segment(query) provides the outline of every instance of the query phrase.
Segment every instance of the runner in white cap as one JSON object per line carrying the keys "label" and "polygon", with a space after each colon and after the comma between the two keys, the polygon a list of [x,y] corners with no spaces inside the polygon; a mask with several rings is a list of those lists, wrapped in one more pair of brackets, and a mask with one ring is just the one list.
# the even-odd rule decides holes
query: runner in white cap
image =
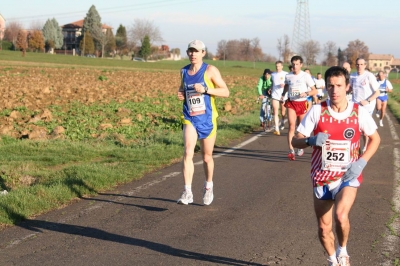
{"label": "runner in white cap", "polygon": [[[282,101],[281,98],[284,89],[285,81],[285,76],[289,73],[283,70],[283,62],[278,60],[275,64],[276,68],[276,72],[272,72],[272,104],[274,112],[275,131],[274,132],[275,135],[280,135],[280,130],[284,130],[284,121],[286,113],[286,108],[284,105],[284,101],[286,101],[288,97],[284,97]],[[279,123],[279,106],[281,110],[281,120]]]}

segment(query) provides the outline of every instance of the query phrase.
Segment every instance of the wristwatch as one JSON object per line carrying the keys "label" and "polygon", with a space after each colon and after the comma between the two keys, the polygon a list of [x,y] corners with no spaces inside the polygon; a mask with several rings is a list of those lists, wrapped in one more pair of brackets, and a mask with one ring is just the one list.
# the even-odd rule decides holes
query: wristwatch
{"label": "wristwatch", "polygon": [[204,87],[204,91],[206,91],[203,93],[208,94],[208,87]]}

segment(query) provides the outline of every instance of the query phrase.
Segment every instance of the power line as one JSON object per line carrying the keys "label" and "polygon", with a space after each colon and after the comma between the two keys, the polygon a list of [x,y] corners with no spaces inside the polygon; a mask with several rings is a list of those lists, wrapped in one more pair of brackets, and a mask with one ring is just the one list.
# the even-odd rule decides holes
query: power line
{"label": "power line", "polygon": [[[183,0],[164,0],[160,1],[148,2],[141,4],[137,4],[125,6],[114,7],[104,8],[98,9],[99,13],[102,11],[106,11],[100,13],[105,14],[109,14],[114,13],[125,12],[133,10],[139,10],[151,8],[155,8],[180,4],[186,4],[194,2],[200,2],[197,0],[189,0],[191,1]],[[21,17],[11,18],[6,21],[22,21],[32,19],[48,18],[49,17],[67,18],[76,15],[80,15],[85,14],[88,10],[83,11],[77,11],[54,14],[37,15],[33,16]]]}

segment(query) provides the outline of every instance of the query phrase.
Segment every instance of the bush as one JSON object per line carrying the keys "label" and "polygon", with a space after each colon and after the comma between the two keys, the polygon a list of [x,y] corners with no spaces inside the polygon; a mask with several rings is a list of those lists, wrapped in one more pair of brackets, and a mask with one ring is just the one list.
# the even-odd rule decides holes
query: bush
{"label": "bush", "polygon": [[2,50],[14,50],[14,46],[13,46],[12,42],[8,41],[2,41]]}

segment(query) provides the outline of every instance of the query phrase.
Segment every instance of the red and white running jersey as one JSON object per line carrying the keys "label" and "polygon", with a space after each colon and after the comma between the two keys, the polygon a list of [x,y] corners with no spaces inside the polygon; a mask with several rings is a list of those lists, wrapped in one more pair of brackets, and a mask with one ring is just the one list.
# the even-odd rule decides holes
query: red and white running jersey
{"label": "red and white running jersey", "polygon": [[[333,169],[338,169],[338,166],[347,164],[355,161],[359,159],[360,138],[361,134],[359,123],[359,105],[354,103],[352,112],[347,118],[340,120],[333,118],[328,109],[327,102],[323,102],[321,105],[321,114],[313,134],[316,135],[320,132],[326,133],[330,135],[324,148],[314,146],[311,158],[311,176],[314,188],[315,187],[327,185],[339,179],[343,176],[344,172],[335,170],[329,170],[330,166]],[[360,184],[362,181],[362,174],[358,178]],[[337,163],[335,166],[335,160]]]}

